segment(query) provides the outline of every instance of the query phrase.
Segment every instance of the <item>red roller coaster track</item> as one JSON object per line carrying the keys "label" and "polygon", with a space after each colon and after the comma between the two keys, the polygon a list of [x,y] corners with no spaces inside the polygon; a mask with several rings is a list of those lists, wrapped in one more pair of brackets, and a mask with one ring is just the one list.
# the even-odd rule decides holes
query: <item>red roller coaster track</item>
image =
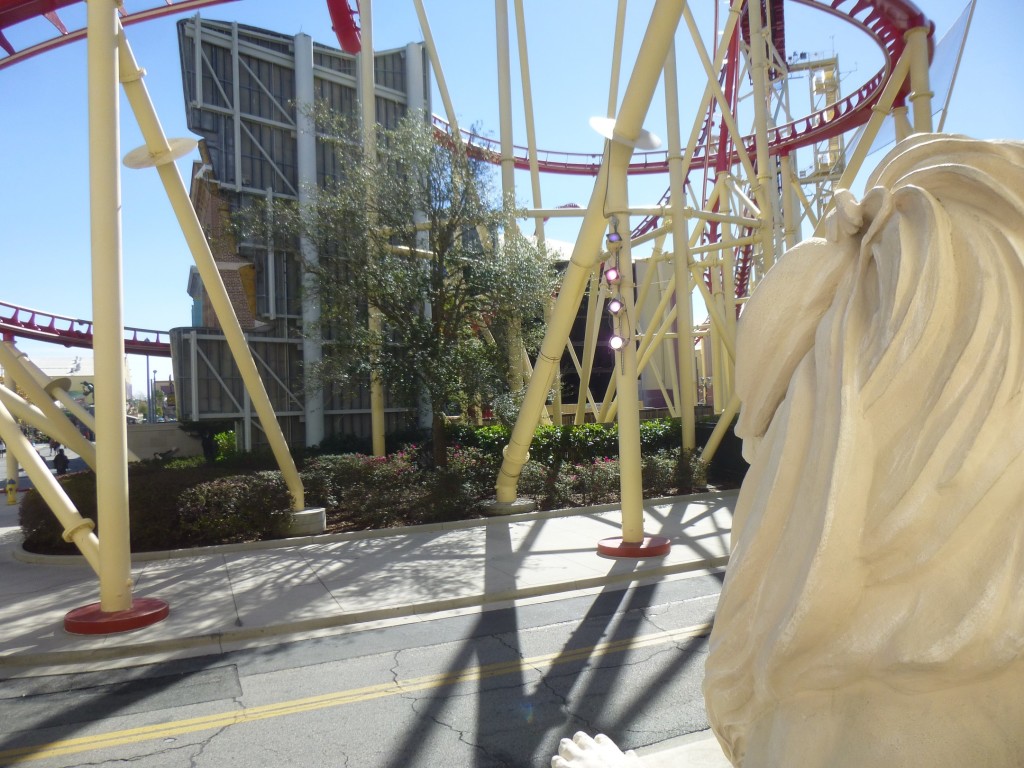
{"label": "red roller coaster track", "polygon": [[[91,321],[72,318],[22,307],[0,301],[0,335],[5,339],[14,336],[59,344],[70,347],[93,348],[93,330]],[[171,357],[170,346],[167,331],[133,328],[125,328],[124,344],[126,354],[147,355],[157,357]]]}
{"label": "red roller coaster track", "polygon": [[[922,12],[909,0],[790,0],[833,15],[861,29],[878,44],[886,60],[877,74],[840,102],[789,123],[768,130],[768,141],[772,155],[784,155],[800,147],[815,144],[842,134],[866,122],[905,46],[904,34],[910,29],[930,24]],[[68,30],[56,12],[82,0],[0,0],[0,48],[8,54],[0,59],[0,69],[53,48],[85,37],[85,29]],[[78,347],[92,347],[92,323],[0,302],[0,333]],[[601,154],[538,151],[538,165],[541,172],[596,176],[602,160]],[[335,32],[343,49],[351,53],[359,50],[359,33],[354,10],[348,0],[326,0]],[[123,25],[234,1],[230,0],[163,0],[164,4],[136,11],[121,10]],[[125,330],[125,348],[127,353],[171,356],[165,332],[130,328]],[[47,19],[55,31],[55,36],[17,50],[3,32],[21,22],[40,17]],[[666,173],[668,165],[666,152],[636,152],[629,171],[634,174]],[[492,162],[501,162],[499,142],[462,130],[463,139],[480,156]],[[691,168],[704,168],[711,159],[706,142],[700,142],[692,160]],[[529,169],[529,156],[525,147],[514,148],[514,163],[517,168]],[[434,116],[434,126],[439,135],[451,137],[451,127],[442,119]],[[742,138],[743,150],[753,155],[755,148],[754,136]],[[718,163],[736,163],[738,150],[731,150],[728,157],[713,158]]]}
{"label": "red roller coaster track", "polygon": [[[832,14],[859,28],[878,44],[885,58],[883,67],[869,80],[839,102],[788,123],[769,129],[768,136],[771,155],[785,155],[800,147],[816,144],[838,136],[866,122],[905,46],[904,34],[910,29],[929,24],[923,13],[907,0],[791,0],[803,5]],[[579,153],[538,150],[538,167],[541,172],[561,174],[597,176],[602,160],[601,153]],[[628,171],[632,174],[668,173],[667,151],[635,152]],[[464,141],[484,159],[501,163],[500,142],[460,129]],[[513,154],[515,168],[530,169],[528,148],[516,145]],[[708,160],[706,143],[699,143],[692,159],[692,168],[702,168]],[[439,116],[433,116],[435,131],[451,135],[451,126]],[[755,151],[755,136],[745,136],[742,143],[752,158]],[[734,152],[727,162],[732,165],[739,160]]]}
{"label": "red roller coaster track", "polygon": [[[83,0],[0,0],[0,48],[8,54],[0,60],[0,69],[44,52],[86,37],[86,29],[82,28],[69,31],[57,13],[61,9],[78,3]],[[236,0],[163,0],[163,4],[128,12],[127,7],[133,5],[132,0],[126,0],[125,5],[120,11],[122,25],[128,25]],[[20,48],[15,47],[4,34],[6,30],[22,22],[39,17],[44,18],[51,23],[56,34],[52,37]],[[135,6],[143,6],[143,2],[134,2]],[[147,0],[150,6],[154,0]]]}
{"label": "red roller coaster track", "polygon": [[[8,54],[0,60],[0,69],[53,48],[84,38],[87,31],[83,28],[69,31],[58,14],[59,10],[83,1],[81,0],[0,0],[0,48]],[[348,0],[326,0],[335,33],[343,50],[354,55],[360,51],[360,30],[356,18],[358,14],[358,3],[354,9]],[[123,26],[164,16],[235,1],[231,0],[163,0],[163,5],[132,11],[123,8],[119,11]],[[3,31],[22,22],[39,17],[46,18],[56,32],[55,36],[24,47],[19,50],[5,36]],[[126,5],[142,6],[144,0],[126,0]],[[147,0],[151,6],[154,0]]]}

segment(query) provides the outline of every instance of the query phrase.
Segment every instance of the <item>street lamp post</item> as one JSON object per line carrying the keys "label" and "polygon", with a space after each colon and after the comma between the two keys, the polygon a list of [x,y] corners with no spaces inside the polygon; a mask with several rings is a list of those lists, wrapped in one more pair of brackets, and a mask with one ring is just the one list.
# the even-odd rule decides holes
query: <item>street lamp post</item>
{"label": "street lamp post", "polygon": [[[154,421],[153,408],[153,395],[151,385],[151,381],[147,375],[147,410],[146,419],[147,423],[151,423]],[[147,372],[150,361],[149,355],[146,355],[146,364]]]}

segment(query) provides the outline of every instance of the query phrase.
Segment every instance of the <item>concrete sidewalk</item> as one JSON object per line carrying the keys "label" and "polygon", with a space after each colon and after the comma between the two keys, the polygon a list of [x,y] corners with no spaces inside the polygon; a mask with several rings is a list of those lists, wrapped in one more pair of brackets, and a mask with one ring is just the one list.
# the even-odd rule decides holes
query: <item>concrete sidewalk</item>
{"label": "concrete sidewalk", "polygon": [[[444,612],[477,610],[523,600],[541,600],[606,586],[663,580],[726,564],[736,491],[649,501],[645,503],[645,533],[667,536],[674,546],[667,556],[642,560],[610,559],[596,554],[597,541],[620,533],[620,512],[614,507],[534,513],[474,521],[140,555],[133,559],[134,596],[159,598],[170,604],[170,616],[155,626],[108,636],[73,636],[63,629],[63,616],[70,610],[98,601],[98,579],[81,558],[32,556],[21,549],[16,506],[0,505],[0,677],[33,675],[126,666],[188,656],[222,653],[233,649],[414,620]],[[648,765],[668,765],[659,759],[708,750],[707,734],[647,757]],[[687,757],[693,767],[727,765],[712,738],[714,761]]]}

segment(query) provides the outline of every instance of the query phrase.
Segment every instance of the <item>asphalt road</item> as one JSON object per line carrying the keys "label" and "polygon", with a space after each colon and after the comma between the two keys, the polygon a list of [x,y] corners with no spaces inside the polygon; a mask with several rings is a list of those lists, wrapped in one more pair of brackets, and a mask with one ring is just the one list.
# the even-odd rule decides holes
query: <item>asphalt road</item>
{"label": "asphalt road", "polygon": [[549,765],[560,738],[579,730],[608,733],[624,748],[635,748],[708,728],[700,691],[709,627],[717,602],[721,572],[625,590],[608,588],[603,593],[446,618],[426,619],[384,629],[359,631],[222,655],[103,672],[4,680],[0,686],[0,765],[105,766],[228,768],[233,766],[402,768],[433,767],[513,768]]}

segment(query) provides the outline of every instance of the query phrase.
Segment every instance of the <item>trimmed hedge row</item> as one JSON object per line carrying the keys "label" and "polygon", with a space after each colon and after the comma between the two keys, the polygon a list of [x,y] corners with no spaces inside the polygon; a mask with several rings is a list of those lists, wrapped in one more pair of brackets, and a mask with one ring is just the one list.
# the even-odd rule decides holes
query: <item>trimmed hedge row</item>
{"label": "trimmed hedge row", "polygon": [[[217,465],[202,465],[170,470],[154,461],[130,466],[129,475],[130,539],[132,551],[149,551],[272,538],[279,536],[290,505],[288,492],[278,472],[260,471],[244,475],[225,476],[233,469]],[[77,548],[62,540],[62,528],[37,490],[31,489],[23,499],[18,513],[25,547],[29,551],[54,554],[74,554]],[[90,470],[61,477],[60,484],[81,514],[97,523],[96,533],[100,535],[96,507],[96,477]]]}
{"label": "trimmed hedge row", "polygon": [[[561,463],[578,464],[590,463],[618,455],[618,424],[586,423],[581,425],[541,425],[536,430],[529,451],[531,460],[550,467]],[[482,427],[455,424],[449,426],[449,443],[477,447],[499,460],[510,438],[511,430],[501,425]],[[658,419],[640,422],[641,451],[645,453],[677,449],[680,439],[680,422],[676,419]]]}
{"label": "trimmed hedge row", "polygon": [[[301,470],[307,506],[325,506],[330,530],[351,530],[466,519],[479,515],[481,502],[492,497],[502,453],[510,434],[502,427],[469,428],[459,425],[451,426],[447,468],[423,468],[423,450],[412,445],[382,458],[353,453],[307,457]],[[210,464],[187,459],[141,463],[130,467],[131,546],[135,552],[276,538],[280,536],[291,506],[286,486],[267,455],[240,454],[235,458]],[[542,509],[601,504],[619,500],[619,465],[616,458],[618,433],[614,425],[587,424],[574,427],[540,426],[520,478],[519,494],[534,498]],[[641,424],[644,492],[648,496],[690,493],[707,486],[707,469],[697,455],[678,449],[678,422],[660,420]],[[25,496],[19,513],[27,550],[48,553],[74,553],[74,546],[62,541],[60,526],[37,491],[32,490]],[[91,471],[61,477],[61,484],[83,516],[96,520],[96,482]]]}

